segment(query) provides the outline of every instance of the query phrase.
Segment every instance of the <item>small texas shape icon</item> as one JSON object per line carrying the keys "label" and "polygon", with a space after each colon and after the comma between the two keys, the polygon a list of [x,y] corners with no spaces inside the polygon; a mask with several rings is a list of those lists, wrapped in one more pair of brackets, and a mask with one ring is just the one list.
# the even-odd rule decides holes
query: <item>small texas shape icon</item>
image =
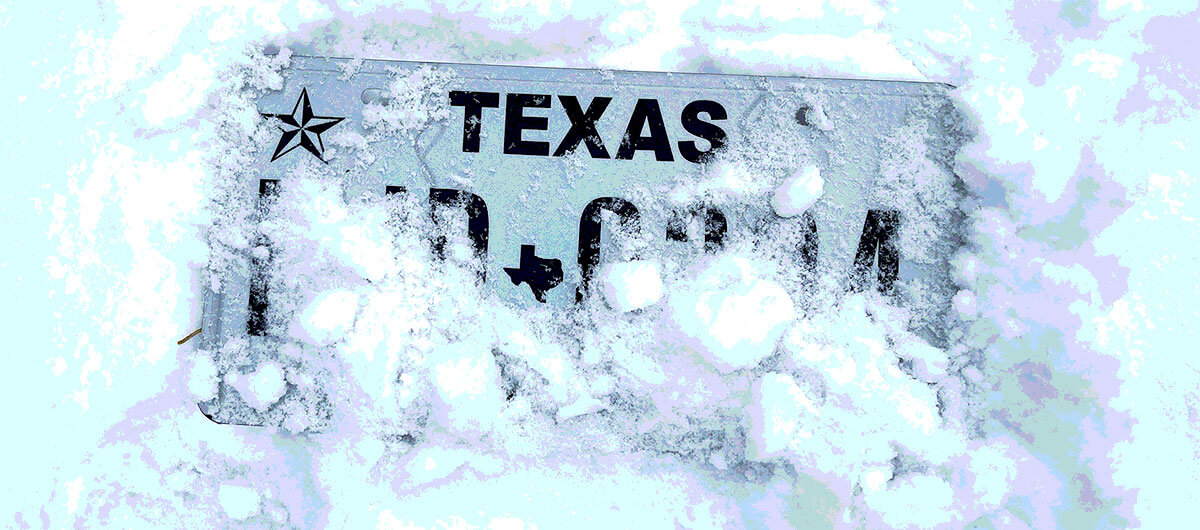
{"label": "small texas shape icon", "polygon": [[535,245],[521,245],[521,254],[519,268],[504,268],[514,285],[519,285],[523,282],[528,284],[535,297],[539,302],[546,303],[545,293],[562,283],[563,277],[561,261],[557,259],[548,259],[535,256]]}

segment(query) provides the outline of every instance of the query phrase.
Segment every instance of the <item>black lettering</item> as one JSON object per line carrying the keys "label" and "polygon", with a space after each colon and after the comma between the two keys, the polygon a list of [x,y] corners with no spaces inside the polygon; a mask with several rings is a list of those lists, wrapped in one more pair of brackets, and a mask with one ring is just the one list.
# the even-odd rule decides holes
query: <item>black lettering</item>
{"label": "black lettering", "polygon": [[591,280],[599,263],[600,255],[601,227],[601,210],[607,210],[619,215],[621,226],[626,229],[637,230],[640,226],[640,215],[636,207],[631,203],[622,199],[613,197],[603,197],[592,200],[584,209],[579,221],[578,262],[581,273],[581,283],[576,293],[576,301],[580,303],[586,295]]}
{"label": "black lettering", "polygon": [[807,275],[809,279],[815,281],[819,255],[819,236],[817,223],[811,211],[806,211],[797,219],[781,219],[773,215],[765,216],[751,222],[748,226],[759,242],[781,242],[786,246],[793,246],[798,254],[798,261],[802,274]]}
{"label": "black lettering", "polygon": [[687,220],[703,212],[704,214],[705,230],[704,235],[706,252],[714,252],[722,248],[727,230],[727,220],[724,214],[714,206],[705,205],[693,207],[686,212],[676,211],[673,217],[668,221],[667,230],[667,238],[672,241],[685,242],[689,239],[687,232]]}
{"label": "black lettering", "polygon": [[596,129],[596,123],[608,106],[612,98],[606,97],[596,97],[592,99],[586,112],[582,111],[576,97],[559,95],[559,99],[571,123],[570,128],[554,152],[554,156],[563,156],[577,147],[581,141],[585,142],[592,158],[608,159],[610,156],[603,143]]}
{"label": "black lettering", "polygon": [[[438,220],[436,216],[438,208],[449,207],[464,207],[468,215],[468,235],[472,242],[479,267],[478,272],[481,281],[486,280],[486,258],[488,247],[489,225],[488,209],[483,199],[477,195],[469,192],[454,189],[430,188],[431,213],[436,228]],[[445,259],[446,236],[442,234],[434,235],[432,244],[434,254],[437,259]]]}
{"label": "black lettering", "polygon": [[815,275],[819,254],[819,237],[815,219],[810,211],[805,211],[800,220],[805,226],[804,238],[799,247],[801,263],[806,271]]}
{"label": "black lettering", "polygon": [[476,92],[450,91],[449,96],[451,106],[464,106],[463,136],[462,152],[479,152],[480,146],[480,134],[483,108],[497,108],[499,104],[499,94],[490,92]]}
{"label": "black lettering", "polygon": [[728,117],[725,109],[719,103],[708,100],[698,100],[690,103],[684,108],[681,114],[681,124],[686,131],[709,142],[709,149],[701,152],[696,146],[696,141],[682,141],[678,143],[679,150],[684,159],[694,163],[704,163],[710,161],[717,151],[725,145],[726,139],[726,133],[722,128],[708,121],[704,121],[699,118],[700,113],[707,113],[710,120],[724,120]]}
{"label": "black lettering", "polygon": [[877,267],[876,286],[879,292],[886,294],[891,293],[899,274],[899,255],[895,242],[896,232],[901,222],[899,212],[895,210],[868,210],[850,278],[850,290],[858,292],[866,290],[871,284],[871,270]]}
{"label": "black lettering", "polygon": [[[657,161],[673,161],[673,156],[661,111],[657,100],[651,99],[639,99],[636,104],[616,155],[615,159],[631,160],[637,150],[653,150]],[[642,136],[641,131],[649,125],[649,136]]]}
{"label": "black lettering", "polygon": [[[247,320],[247,334],[254,336],[265,336],[267,327],[268,297],[268,276],[271,257],[268,246],[268,254],[265,259],[257,257],[255,253],[251,252],[251,262],[248,309],[249,313]],[[278,179],[260,179],[259,185],[258,212],[260,217],[264,216],[270,204],[278,194]],[[253,247],[267,246],[270,240],[262,233],[256,236]]]}
{"label": "black lettering", "polygon": [[550,95],[522,94],[508,94],[506,99],[504,141],[504,154],[510,154],[544,156],[549,156],[549,142],[529,141],[522,139],[522,130],[548,130],[548,118],[537,116],[524,116],[524,108],[549,108],[551,104]]}

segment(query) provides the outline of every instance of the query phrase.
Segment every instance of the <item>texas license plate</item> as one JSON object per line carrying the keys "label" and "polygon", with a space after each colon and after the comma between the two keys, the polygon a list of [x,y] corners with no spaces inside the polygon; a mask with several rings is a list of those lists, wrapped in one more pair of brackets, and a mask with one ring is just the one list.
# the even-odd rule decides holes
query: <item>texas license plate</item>
{"label": "texas license plate", "polygon": [[[932,83],[793,77],[669,73],[341,59],[295,56],[285,70],[283,86],[258,100],[258,112],[272,125],[273,137],[262,143],[244,184],[249,200],[264,200],[297,164],[345,165],[345,196],[402,194],[415,200],[457,238],[434,234],[428,247],[434,257],[464,256],[485,291],[517,307],[543,306],[567,311],[594,298],[598,272],[607,262],[716,252],[784,226],[801,228],[790,255],[797,274],[831,278],[846,292],[874,290],[896,298],[903,305],[925,307],[921,333],[936,342],[953,288],[948,269],[958,230],[951,211],[959,197],[952,159],[961,140],[946,86]],[[204,292],[203,346],[213,352],[232,338],[254,339],[267,334],[265,315],[273,297],[260,273],[261,260],[247,254],[248,273],[232,272],[217,292]],[[378,144],[373,161],[340,161],[329,139],[340,131],[365,131],[368,122],[381,127],[380,108],[403,109],[413,106]],[[257,424],[262,418],[222,384],[223,392],[200,406],[209,417],[221,423]],[[824,184],[816,203],[796,205],[774,191],[781,182],[807,172],[819,174]]]}

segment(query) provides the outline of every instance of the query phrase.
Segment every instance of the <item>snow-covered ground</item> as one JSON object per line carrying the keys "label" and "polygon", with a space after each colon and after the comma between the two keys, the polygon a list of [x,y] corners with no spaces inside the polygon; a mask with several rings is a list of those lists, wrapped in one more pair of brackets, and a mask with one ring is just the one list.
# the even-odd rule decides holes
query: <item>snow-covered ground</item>
{"label": "snow-covered ground", "polygon": [[[972,2],[623,2],[619,5],[526,1],[423,5],[302,0],[295,2],[0,3],[0,103],[5,181],[0,266],[7,289],[4,472],[0,519],[4,527],[780,527],[789,526],[1176,527],[1188,524],[1200,471],[1195,338],[1200,263],[1191,132],[1198,130],[1200,8],[1193,2],[1023,2],[1015,6]],[[650,260],[608,265],[598,275],[605,311],[567,319],[480,299],[466,270],[430,267],[418,232],[389,225],[387,204],[346,202],[318,167],[285,183],[275,212],[275,262],[291,294],[273,328],[289,342],[270,360],[237,343],[215,353],[175,343],[199,322],[200,294],[231,263],[225,249],[248,245],[227,193],[265,126],[252,106],[252,92],[275,84],[290,52],[357,57],[654,70],[929,80],[949,83],[970,138],[952,167],[969,197],[949,197],[946,176],[901,142],[885,176],[918,193],[928,216],[963,216],[964,244],[953,259],[954,309],[947,346],[935,347],[908,330],[915,317],[871,294],[800,304],[769,253],[738,247],[686,267]],[[712,176],[785,219],[805,212],[824,192],[822,174],[806,166],[771,184],[739,182],[736,163],[714,167]],[[272,428],[216,426],[195,409],[217,392],[222,358],[254,359],[253,369],[225,380],[255,410],[280,411]],[[315,430],[304,396],[321,394],[330,413]],[[377,126],[403,129],[426,115],[383,113]],[[370,154],[355,138],[341,137],[339,149]],[[918,233],[901,236],[906,246],[925,244]]]}

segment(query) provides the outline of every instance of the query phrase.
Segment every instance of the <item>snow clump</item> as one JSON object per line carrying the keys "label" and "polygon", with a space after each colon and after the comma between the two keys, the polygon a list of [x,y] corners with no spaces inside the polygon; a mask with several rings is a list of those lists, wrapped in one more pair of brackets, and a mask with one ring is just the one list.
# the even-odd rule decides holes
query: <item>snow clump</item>
{"label": "snow clump", "polygon": [[645,308],[658,302],[663,297],[663,285],[658,262],[642,260],[635,260],[627,262],[616,262],[605,264],[599,274],[605,300],[615,309],[624,312]]}
{"label": "snow clump", "polygon": [[237,374],[231,373],[226,376],[230,385],[234,387],[242,398],[253,408],[261,412],[267,409],[281,398],[287,389],[283,368],[276,362],[264,362],[252,372],[247,374]]}
{"label": "snow clump", "polygon": [[760,268],[751,260],[743,256],[725,255],[713,259],[692,280],[681,282],[669,299],[670,315],[666,330],[668,340],[681,344],[704,359],[722,373],[752,367],[774,352],[776,344],[795,314],[792,298],[778,283],[760,276]]}
{"label": "snow clump", "polygon": [[344,289],[334,289],[322,293],[315,297],[301,312],[293,322],[290,328],[290,335],[296,339],[315,345],[327,345],[343,338],[352,327],[359,304],[359,297],[355,292]]}
{"label": "snow clump", "polygon": [[222,484],[218,492],[218,501],[227,516],[233,519],[241,521],[260,513],[261,501],[259,492],[252,487],[229,484]]}
{"label": "snow clump", "polygon": [[824,191],[824,180],[820,174],[820,169],[815,166],[807,166],[784,180],[775,191],[771,200],[771,205],[776,214],[782,217],[793,217],[804,213],[820,198]]}

